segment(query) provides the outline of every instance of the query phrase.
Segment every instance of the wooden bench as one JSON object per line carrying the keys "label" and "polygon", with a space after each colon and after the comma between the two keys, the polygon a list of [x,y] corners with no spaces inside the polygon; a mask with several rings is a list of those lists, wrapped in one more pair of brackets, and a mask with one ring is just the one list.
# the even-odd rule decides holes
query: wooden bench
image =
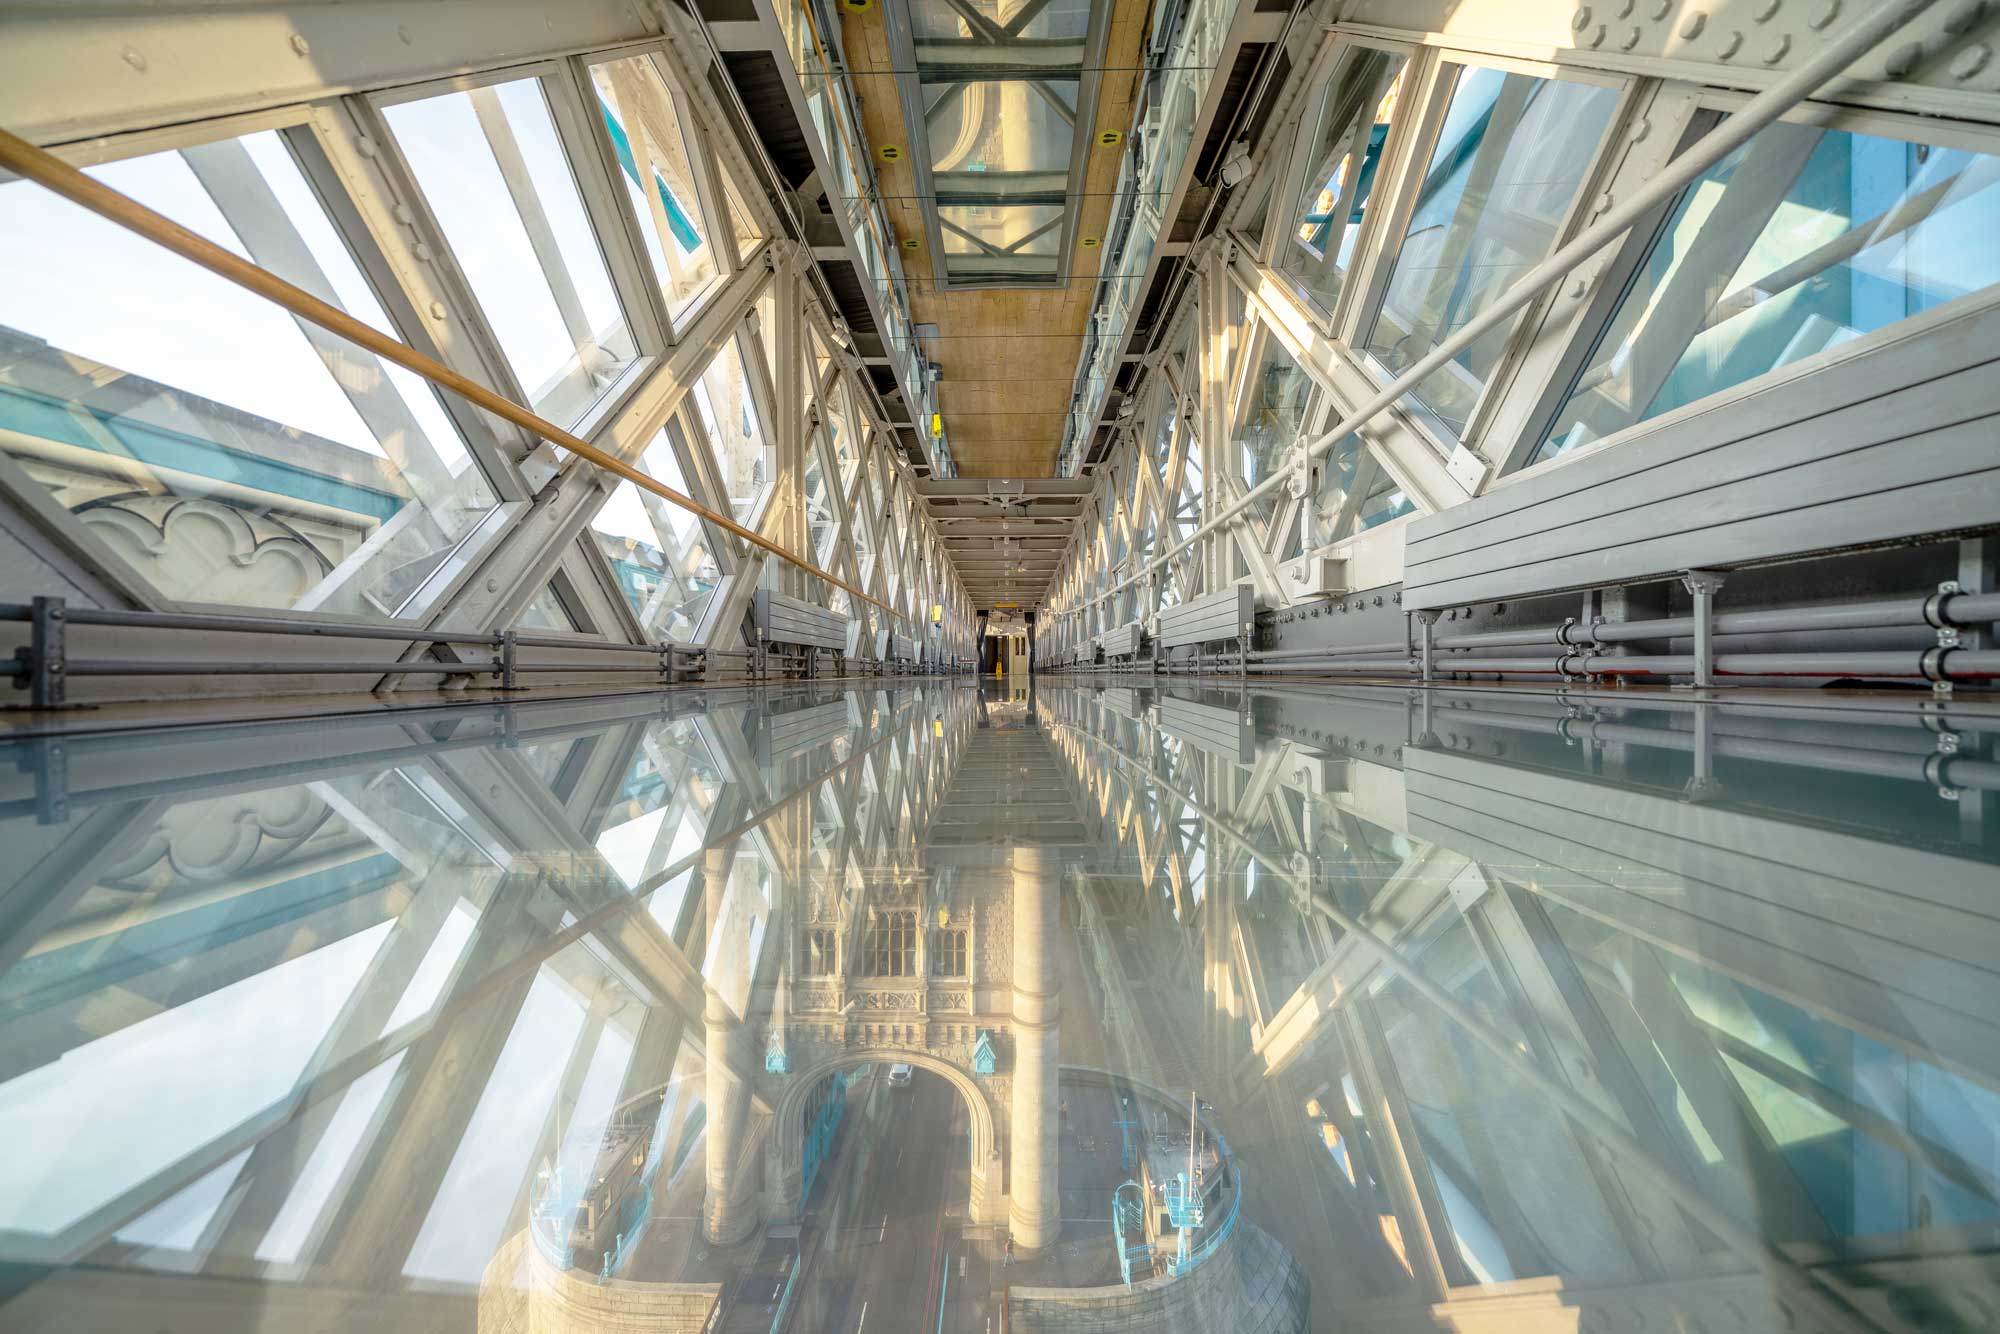
{"label": "wooden bench", "polygon": [[1158,648],[1170,654],[1176,648],[1195,647],[1195,667],[1199,670],[1202,648],[1208,644],[1230,641],[1237,641],[1239,670],[1247,670],[1247,652],[1254,633],[1255,595],[1253,586],[1246,580],[1227,590],[1162,610],[1159,614],[1160,631],[1156,641]]}
{"label": "wooden bench", "polygon": [[762,645],[783,644],[807,649],[805,676],[815,675],[819,655],[824,651],[832,651],[837,666],[848,645],[849,621],[845,616],[818,605],[760,587],[755,594],[752,606],[752,617]]}

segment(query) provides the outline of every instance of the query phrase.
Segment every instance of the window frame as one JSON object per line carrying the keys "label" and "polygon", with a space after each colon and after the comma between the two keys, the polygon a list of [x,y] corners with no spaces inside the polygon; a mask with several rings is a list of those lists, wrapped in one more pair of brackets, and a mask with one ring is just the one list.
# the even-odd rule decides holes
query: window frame
{"label": "window frame", "polygon": [[[1349,283],[1343,293],[1344,308],[1337,336],[1378,389],[1399,377],[1368,352],[1360,331],[1378,317],[1395,267],[1394,260],[1415,211],[1423,167],[1434,151],[1462,76],[1448,75],[1450,67],[1488,70],[1609,89],[1618,94],[1603,132],[1551,237],[1544,259],[1576,235],[1599,210],[1596,202],[1609,183],[1611,169],[1625,145],[1636,107],[1651,90],[1643,79],[1602,70],[1513,58],[1462,47],[1431,45],[1422,83],[1411,91],[1422,99],[1406,140],[1406,157],[1400,162],[1392,208],[1383,210],[1366,252],[1358,245],[1354,271],[1366,281]],[[1442,457],[1483,438],[1500,392],[1511,381],[1527,338],[1539,323],[1533,302],[1515,318],[1501,352],[1468,411],[1462,437],[1416,396],[1414,388],[1399,397],[1396,405]]]}
{"label": "window frame", "polygon": [[[1617,245],[1589,261],[1582,272],[1589,286],[1583,299],[1544,303],[1530,333],[1533,348],[1546,350],[1525,360],[1507,401],[1496,413],[1490,437],[1496,444],[1516,432],[1511,448],[1497,456],[1482,448],[1495,469],[1495,485],[1509,484],[1641,436],[1660,422],[1685,411],[1711,407],[1726,396],[1754,393],[1807,370],[1859,356],[1894,339],[1909,321],[1937,311],[1965,311],[2000,302],[2000,284],[1970,293],[1724,389],[1659,417],[1647,418],[1552,458],[1533,461],[1573,382],[1623,301],[1627,279],[1647,260],[1662,228],[1687,194],[1682,189],[1636,224]],[[1782,122],[2000,156],[2000,129],[1823,101],[1809,101],[1780,116]],[[1750,94],[1675,82],[1659,88],[1654,102],[1637,113],[1660,127],[1664,110],[1674,115],[1664,140],[1677,156],[1699,138],[1692,130],[1707,113],[1734,114],[1750,100]],[[1643,161],[1629,166],[1610,187],[1620,193],[1657,166]]]}
{"label": "window frame", "polygon": [[[696,99],[689,95],[663,38],[574,55],[565,62],[568,84],[586,110],[594,104],[590,67],[630,58],[647,58],[669,92],[689,154],[707,241],[715,258],[716,273],[690,300],[677,319],[658,290],[660,279],[653,272],[639,228],[650,226],[650,220],[634,218],[623,196],[614,199],[625,245],[633,250],[645,275],[652,279],[654,314],[661,324],[665,346],[676,346],[727,281],[746,266],[737,248],[733,226],[718,226],[718,217],[729,217],[708,127],[694,110]],[[601,117],[589,117],[589,136],[600,168],[615,185],[618,167],[615,151]]]}
{"label": "window frame", "polygon": [[661,365],[664,353],[674,345],[663,301],[642,247],[621,221],[626,212],[618,184],[604,169],[605,162],[570,61],[549,59],[394,87],[349,100],[374,146],[369,155],[385,165],[411,217],[408,228],[431,253],[427,261],[445,275],[483,344],[492,388],[515,402],[532,407],[526,388],[521,385],[415,174],[385,114],[389,108],[458,93],[467,93],[533,78],[539,83],[557,138],[636,352],[633,360],[568,430],[587,439],[613,418]]}
{"label": "window frame", "polygon": [[[356,187],[347,168],[358,147],[341,122],[325,114],[326,104],[302,103],[140,130],[50,147],[46,151],[78,169],[235,140],[266,131],[276,133],[390,323],[389,335],[457,370],[451,351],[430,341],[431,325],[417,314],[428,293],[405,286],[411,260],[383,243],[385,212],[379,199]],[[0,492],[23,510],[91,574],[137,609],[254,616],[292,623],[423,629],[464,589],[479,561],[495,550],[530,497],[529,489],[491,427],[493,420],[463,398],[426,382],[494,499],[494,507],[445,552],[439,566],[402,604],[415,609],[409,616],[385,616],[168,598],[35,480],[9,455],[0,452]],[[484,365],[471,368],[474,376],[488,372]],[[0,180],[28,183],[0,172]]]}
{"label": "window frame", "polygon": [[[1322,334],[1341,339],[1343,329],[1355,319],[1357,280],[1380,267],[1384,213],[1393,215],[1411,176],[1415,140],[1435,84],[1435,73],[1440,60],[1438,48],[1343,32],[1330,33],[1322,47],[1283,159],[1284,167],[1273,188],[1287,191],[1286,223],[1280,230],[1267,222],[1265,239],[1257,254],[1259,265],[1288,289]],[[1374,198],[1391,207],[1372,209],[1360,225],[1347,278],[1333,307],[1327,307],[1278,261],[1279,237],[1290,237],[1297,229],[1297,212],[1307,184],[1323,104],[1346,51],[1357,47],[1404,55],[1405,108],[1391,124],[1377,167]]]}

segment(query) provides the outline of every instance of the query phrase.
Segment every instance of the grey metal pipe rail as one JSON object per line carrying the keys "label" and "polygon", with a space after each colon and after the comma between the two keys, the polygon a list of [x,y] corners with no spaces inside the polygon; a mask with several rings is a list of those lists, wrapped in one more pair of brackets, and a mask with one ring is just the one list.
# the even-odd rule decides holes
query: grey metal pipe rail
{"label": "grey metal pipe rail", "polygon": [[[671,682],[681,671],[729,653],[672,643],[634,644],[521,634],[515,631],[477,632],[317,623],[241,614],[162,612],[113,608],[69,607],[62,597],[40,597],[30,604],[0,603],[0,621],[27,622],[32,628],[30,644],[18,649],[12,660],[0,660],[0,674],[29,687],[31,708],[56,710],[67,706],[67,681],[73,677],[227,676],[273,675],[496,676],[502,689],[517,689],[517,677],[524,673],[664,673]],[[84,658],[70,655],[67,634],[73,625],[309,637],[441,647],[477,647],[493,650],[492,659],[478,662],[407,661]],[[522,662],[517,655],[522,647],[583,651],[598,654],[642,654],[653,662]]]}
{"label": "grey metal pipe rail", "polygon": [[[2000,594],[1938,592],[1926,596],[1807,607],[1715,613],[1711,618],[1711,631],[1717,636],[1875,628],[1966,628],[2000,621]],[[1445,650],[1552,645],[1577,647],[1693,637],[1698,619],[1692,615],[1627,622],[1569,622],[1547,627],[1433,636],[1433,647]]]}

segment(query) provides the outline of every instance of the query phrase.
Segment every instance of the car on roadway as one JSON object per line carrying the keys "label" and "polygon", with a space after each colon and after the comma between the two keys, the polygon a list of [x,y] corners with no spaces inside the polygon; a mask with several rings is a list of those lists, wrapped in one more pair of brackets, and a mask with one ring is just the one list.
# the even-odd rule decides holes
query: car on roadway
{"label": "car on roadway", "polygon": [[913,1067],[906,1063],[891,1064],[888,1075],[888,1083],[890,1087],[895,1088],[905,1087],[911,1084],[913,1073]]}

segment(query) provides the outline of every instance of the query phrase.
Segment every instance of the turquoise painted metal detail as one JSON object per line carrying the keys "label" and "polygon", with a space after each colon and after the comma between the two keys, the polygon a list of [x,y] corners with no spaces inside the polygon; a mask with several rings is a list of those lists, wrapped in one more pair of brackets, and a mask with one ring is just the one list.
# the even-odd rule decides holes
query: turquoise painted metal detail
{"label": "turquoise painted metal detail", "polygon": [[1121,1170],[1128,1173],[1134,1170],[1137,1158],[1137,1138],[1135,1134],[1137,1123],[1136,1119],[1123,1118],[1115,1122],[1121,1133],[1122,1140],[1121,1151]]}
{"label": "turquoise painted metal detail", "polygon": [[809,1198],[819,1169],[831,1147],[844,1113],[847,1077],[837,1072],[827,1077],[832,1086],[807,1133],[804,1147],[801,1202]]}
{"label": "turquoise painted metal detail", "polygon": [[767,1073],[781,1075],[789,1074],[789,1061],[783,1031],[775,1028],[771,1034],[765,1055],[765,1069]]}
{"label": "turquoise painted metal detail", "polygon": [[995,1074],[997,1056],[989,1030],[982,1029],[977,1031],[972,1057],[974,1074],[985,1076]]}
{"label": "turquoise painted metal detail", "polygon": [[1149,1260],[1152,1248],[1145,1238],[1145,1191],[1134,1181],[1128,1180],[1114,1190],[1112,1204],[1114,1243],[1118,1255],[1122,1279],[1126,1286],[1131,1286],[1133,1262]]}
{"label": "turquoise painted metal detail", "polygon": [[[690,253],[700,248],[703,239],[685,210],[658,173],[651,173],[654,178],[654,187],[667,213],[670,230],[683,250]],[[599,97],[600,111],[613,145],[615,155],[622,169],[636,183],[643,182],[631,148],[629,137],[611,110]]]}

